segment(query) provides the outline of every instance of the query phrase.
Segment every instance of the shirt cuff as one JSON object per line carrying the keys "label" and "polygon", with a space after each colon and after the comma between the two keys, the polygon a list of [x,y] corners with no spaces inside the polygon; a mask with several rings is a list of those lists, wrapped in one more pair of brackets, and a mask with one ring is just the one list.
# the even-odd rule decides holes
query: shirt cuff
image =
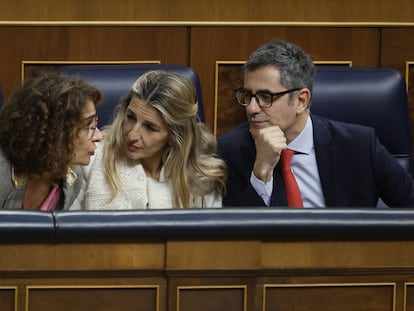
{"label": "shirt cuff", "polygon": [[257,193],[263,200],[266,205],[266,206],[270,206],[271,192],[272,194],[273,188],[273,177],[266,183],[265,183],[256,177],[252,171],[250,179],[250,182],[252,186]]}

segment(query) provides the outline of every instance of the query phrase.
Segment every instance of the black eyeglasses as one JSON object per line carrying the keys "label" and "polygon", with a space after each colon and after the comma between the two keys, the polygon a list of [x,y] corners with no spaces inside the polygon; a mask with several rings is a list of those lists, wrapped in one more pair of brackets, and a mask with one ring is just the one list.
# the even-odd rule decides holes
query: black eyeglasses
{"label": "black eyeglasses", "polygon": [[262,108],[267,108],[271,107],[274,101],[286,94],[296,91],[300,90],[302,88],[296,88],[274,93],[267,91],[259,91],[254,93],[244,88],[240,88],[235,91],[237,100],[240,105],[247,107],[250,103],[252,98],[255,98],[257,104]]}

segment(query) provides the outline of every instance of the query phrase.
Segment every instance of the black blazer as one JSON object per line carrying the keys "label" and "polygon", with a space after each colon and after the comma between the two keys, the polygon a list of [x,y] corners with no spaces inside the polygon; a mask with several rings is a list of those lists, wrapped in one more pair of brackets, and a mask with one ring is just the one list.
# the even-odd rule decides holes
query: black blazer
{"label": "black blazer", "polygon": [[[312,114],[314,144],[317,164],[326,206],[331,207],[375,207],[380,197],[388,206],[414,206],[414,182],[411,176],[378,141],[374,129],[368,127],[329,120]],[[250,184],[250,176],[253,169],[256,151],[254,141],[249,131],[249,123],[244,123],[238,127],[220,136],[218,140],[219,153],[228,165],[229,177],[227,185],[227,192],[223,199],[223,206],[265,206],[263,201]],[[284,191],[278,191],[279,195],[276,197],[275,190],[271,197],[271,206],[287,206]],[[274,170],[273,189],[284,189],[278,164]]]}

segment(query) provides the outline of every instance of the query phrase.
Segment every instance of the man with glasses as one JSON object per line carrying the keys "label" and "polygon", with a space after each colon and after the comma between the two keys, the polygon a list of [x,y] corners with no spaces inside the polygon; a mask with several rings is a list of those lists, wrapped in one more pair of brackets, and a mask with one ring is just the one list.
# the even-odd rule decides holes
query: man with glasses
{"label": "man with glasses", "polygon": [[[309,113],[315,69],[311,57],[297,46],[281,40],[273,40],[254,51],[244,65],[244,86],[236,90],[237,102],[245,107],[248,122],[222,135],[218,141],[219,152],[228,165],[229,178],[227,184],[227,193],[223,199],[223,206],[280,206],[303,207],[376,207],[379,197],[390,206],[414,206],[414,183],[412,177],[387,151],[379,142],[372,128],[332,121]],[[292,157],[287,165],[281,163],[288,154]],[[293,187],[292,193],[297,192],[293,200],[290,192]],[[284,175],[294,173],[289,179]],[[287,167],[286,171],[280,168]]]}

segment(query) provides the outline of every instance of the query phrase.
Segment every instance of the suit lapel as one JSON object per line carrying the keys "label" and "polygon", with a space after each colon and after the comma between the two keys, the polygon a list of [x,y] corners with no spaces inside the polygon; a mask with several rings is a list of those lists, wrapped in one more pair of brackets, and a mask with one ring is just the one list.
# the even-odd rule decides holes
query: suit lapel
{"label": "suit lapel", "polygon": [[337,206],[337,196],[336,198],[337,189],[335,165],[336,159],[336,149],[332,143],[332,137],[326,123],[319,117],[312,115],[311,116],[313,123],[313,129],[315,152],[321,184],[326,206]]}

